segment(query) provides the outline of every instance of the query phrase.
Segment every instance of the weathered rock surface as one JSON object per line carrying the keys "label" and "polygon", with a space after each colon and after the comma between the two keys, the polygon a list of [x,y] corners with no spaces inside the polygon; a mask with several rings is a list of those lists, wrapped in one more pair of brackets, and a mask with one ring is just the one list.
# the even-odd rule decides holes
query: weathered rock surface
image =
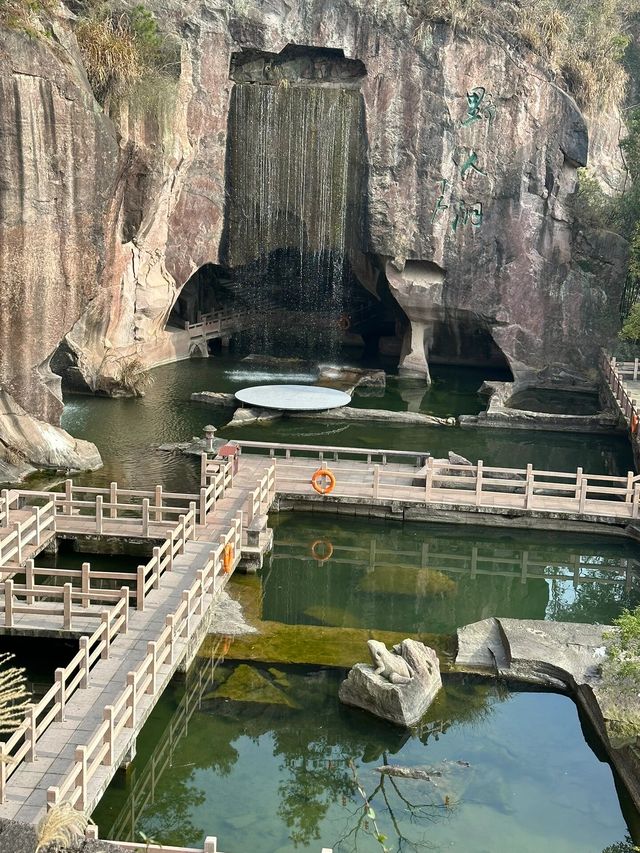
{"label": "weathered rock surface", "polygon": [[[340,686],[339,699],[346,704],[358,707],[401,726],[412,726],[421,719],[442,686],[438,658],[433,649],[407,638],[390,653],[383,645],[383,663],[376,667],[359,663],[354,666]],[[377,672],[384,665],[384,671]],[[377,656],[376,663],[381,659]]]}
{"label": "weathered rock surface", "polygon": [[[118,127],[102,112],[89,90],[73,34],[73,16],[61,7],[53,19],[53,38],[31,38],[17,31],[0,31],[0,188],[0,385],[29,413],[57,424],[61,408],[59,382],[48,366],[62,338],[75,361],[74,376],[87,390],[113,392],[124,364],[134,358],[147,366],[189,356],[191,345],[185,330],[166,330],[166,320],[182,286],[204,263],[222,263],[231,54],[243,50],[281,51],[287,44],[325,46],[364,63],[361,87],[367,136],[367,250],[386,266],[390,289],[409,319],[401,363],[405,371],[427,377],[429,342],[435,320],[463,315],[486,329],[508,360],[515,376],[537,381],[584,375],[593,369],[599,347],[613,335],[626,255],[626,245],[614,235],[577,231],[569,202],[579,164],[606,165],[606,178],[614,185],[622,167],[616,149],[618,118],[613,110],[588,121],[538,59],[495,38],[456,33],[445,24],[423,25],[401,4],[366,4],[358,0],[294,0],[285,4],[224,1],[218,4],[150,3],[164,29],[178,33],[182,43],[182,68],[175,105],[160,122],[123,113]],[[474,113],[466,94],[475,87],[485,92],[484,106]]]}
{"label": "weathered rock surface", "polygon": [[26,412],[7,394],[0,390],[0,482],[14,482],[20,480],[38,468],[69,472],[98,469],[102,464],[102,459],[95,445],[87,441],[76,439],[64,430],[60,428],[39,420]]}
{"label": "weathered rock surface", "polygon": [[318,370],[318,379],[316,384],[338,388],[352,395],[355,389],[370,389],[384,391],[386,384],[386,375],[384,370],[373,370],[350,367],[341,367],[333,365],[324,365],[320,364]]}
{"label": "weathered rock surface", "polygon": [[340,408],[315,412],[289,412],[288,416],[296,418],[329,420],[338,421],[362,421],[389,422],[413,425],[422,425],[455,426],[456,418],[442,418],[421,413],[411,412],[403,412],[365,408],[356,408],[348,406],[344,406]]}
{"label": "weathered rock surface", "polygon": [[[483,383],[480,392],[490,395],[486,411],[476,416],[463,415],[459,419],[460,425],[466,427],[474,426],[517,429],[538,429],[547,431],[594,432],[614,432],[620,430],[620,418],[612,412],[601,412],[590,415],[569,414],[542,412],[535,412],[514,407],[509,402],[516,392],[515,383],[487,381]],[[572,393],[567,388],[567,393]],[[517,390],[523,390],[522,386]]]}
{"label": "weathered rock surface", "polygon": [[190,399],[195,402],[199,402],[216,407],[227,408],[231,408],[238,405],[237,401],[233,393],[203,391],[192,393]]}

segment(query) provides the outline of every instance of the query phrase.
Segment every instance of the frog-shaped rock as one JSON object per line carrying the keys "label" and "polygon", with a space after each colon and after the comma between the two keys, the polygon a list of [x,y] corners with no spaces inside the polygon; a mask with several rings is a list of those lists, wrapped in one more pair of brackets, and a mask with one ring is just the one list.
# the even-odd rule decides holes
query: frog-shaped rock
{"label": "frog-shaped rock", "polygon": [[368,646],[373,665],[359,663],[354,666],[340,686],[339,699],[346,704],[359,707],[401,726],[412,726],[418,722],[432,703],[442,685],[438,658],[434,650],[414,640],[406,639],[391,650],[377,640],[368,640]]}

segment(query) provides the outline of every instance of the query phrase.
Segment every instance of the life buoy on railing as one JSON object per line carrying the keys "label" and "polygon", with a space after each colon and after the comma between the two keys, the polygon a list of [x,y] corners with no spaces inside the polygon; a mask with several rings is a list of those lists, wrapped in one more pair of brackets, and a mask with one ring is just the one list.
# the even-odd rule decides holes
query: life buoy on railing
{"label": "life buoy on railing", "polygon": [[339,329],[344,332],[348,331],[351,325],[351,320],[349,316],[344,314],[338,319],[337,324]]}
{"label": "life buoy on railing", "polygon": [[639,422],[638,415],[633,411],[631,418],[631,433],[636,434],[638,430]]}
{"label": "life buoy on railing", "polygon": [[311,555],[317,562],[321,564],[326,562],[331,559],[334,550],[332,544],[327,540],[317,539],[319,540],[314,541],[310,548]]}
{"label": "life buoy on railing", "polygon": [[230,573],[232,569],[233,562],[234,556],[234,549],[232,543],[229,542],[225,545],[223,553],[223,568],[225,573]]}
{"label": "life buoy on railing", "polygon": [[315,471],[311,478],[311,484],[315,491],[322,495],[325,495],[331,493],[335,487],[336,483],[335,475],[328,469],[321,468]]}

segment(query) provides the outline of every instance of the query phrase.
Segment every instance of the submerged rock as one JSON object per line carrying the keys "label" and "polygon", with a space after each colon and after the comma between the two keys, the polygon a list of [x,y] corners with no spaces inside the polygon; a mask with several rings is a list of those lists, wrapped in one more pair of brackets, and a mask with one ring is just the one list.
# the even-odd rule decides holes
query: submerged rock
{"label": "submerged rock", "polygon": [[233,393],[203,391],[192,393],[190,398],[192,402],[200,402],[209,405],[224,408],[231,408],[237,406],[237,401]]}
{"label": "submerged rock", "polygon": [[412,726],[418,722],[432,703],[442,685],[438,658],[434,650],[412,639],[405,639],[402,643],[393,647],[393,651],[389,651],[384,644],[373,640],[367,642],[375,666],[359,663],[353,667],[339,688],[339,698],[343,703],[362,708],[377,716],[402,726]]}
{"label": "submerged rock", "polygon": [[205,697],[207,699],[227,699],[239,702],[253,703],[263,705],[279,705],[297,709],[297,704],[290,699],[283,690],[271,681],[257,669],[246,664],[241,664],[236,668],[226,681]]}
{"label": "submerged rock", "polygon": [[384,370],[374,370],[359,368],[320,364],[319,369],[318,385],[338,388],[350,394],[357,388],[374,389],[384,391],[386,384],[386,375]]}
{"label": "submerged rock", "polygon": [[227,427],[234,427],[247,425],[257,423],[267,423],[282,417],[282,412],[278,410],[257,409],[249,407],[244,408],[239,408],[235,411],[232,419],[227,425]]}

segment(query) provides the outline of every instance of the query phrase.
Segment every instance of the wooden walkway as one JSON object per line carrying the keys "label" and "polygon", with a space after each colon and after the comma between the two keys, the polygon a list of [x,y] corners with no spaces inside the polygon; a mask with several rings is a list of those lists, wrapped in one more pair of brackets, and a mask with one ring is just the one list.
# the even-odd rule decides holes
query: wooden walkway
{"label": "wooden walkway", "polygon": [[[625,527],[640,517],[640,478],[630,471],[625,477],[534,470],[531,466],[515,469],[436,462],[425,453],[237,442],[237,459],[201,458],[201,489],[197,495],[166,492],[160,487],[148,492],[120,488],[114,483],[107,489],[75,486],[69,479],[60,493],[15,490],[0,497],[0,530],[0,573],[4,578],[0,600],[0,632],[81,634],[78,652],[67,666],[57,670],[55,683],[42,700],[29,711],[22,726],[0,748],[9,761],[0,762],[0,816],[35,822],[52,803],[64,801],[91,811],[118,767],[135,748],[135,737],[178,665],[189,661],[209,626],[210,605],[242,558],[257,558],[270,546],[265,516],[274,501],[310,505],[317,510],[395,516],[407,510],[427,518],[442,510],[484,516],[537,518],[550,525],[563,518]],[[152,557],[130,572],[95,572],[88,563],[77,570],[37,567],[37,551],[55,535],[123,538],[148,542]],[[310,484],[314,470],[330,467],[337,481],[331,494],[319,495]]]}
{"label": "wooden walkway", "polygon": [[[66,801],[91,812],[121,763],[135,748],[136,736],[178,665],[194,654],[208,626],[209,607],[243,557],[251,524],[244,521],[264,517],[275,495],[273,464],[265,458],[252,460],[234,478],[232,464],[210,466],[206,485],[197,497],[203,513],[197,521],[196,501],[189,501],[190,508],[160,546],[156,546],[150,562],[131,575],[136,583],[110,593],[117,604],[108,611],[94,605],[110,592],[91,588],[91,568],[81,573],[90,588],[86,592],[74,590],[70,582],[62,587],[70,602],[64,607],[50,600],[56,587],[32,583],[38,570],[31,564],[31,585],[15,583],[10,577],[4,582],[4,629],[30,629],[36,633],[50,633],[52,625],[81,630],[96,618],[99,624],[92,635],[82,637],[80,650],[67,667],[57,670],[55,684],[26,717],[25,724],[0,749],[11,760],[0,770],[0,817],[35,823],[51,803]],[[155,541],[162,521],[150,522],[150,514],[163,515],[167,506],[143,506],[140,518],[99,519],[99,513],[121,513],[123,506],[94,499],[93,516],[73,514],[90,501],[75,499],[69,491],[60,498],[61,530],[94,533],[97,525],[104,535],[143,535]],[[51,577],[58,569],[41,569]],[[124,511],[132,512],[131,502]]]}

